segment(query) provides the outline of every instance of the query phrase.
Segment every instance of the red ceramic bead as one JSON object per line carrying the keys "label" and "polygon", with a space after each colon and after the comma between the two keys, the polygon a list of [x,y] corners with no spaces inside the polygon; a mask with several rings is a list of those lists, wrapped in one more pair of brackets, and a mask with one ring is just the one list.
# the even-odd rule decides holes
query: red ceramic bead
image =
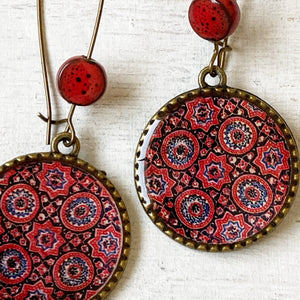
{"label": "red ceramic bead", "polygon": [[85,56],[78,56],[69,59],[61,66],[58,72],[57,77],[58,88],[61,95],[65,100],[73,104],[84,106],[91,104],[96,101],[102,96],[105,91],[106,87],[106,74],[104,68],[100,64],[95,61],[91,59],[88,60]]}
{"label": "red ceramic bead", "polygon": [[191,4],[189,10],[189,20],[192,27],[197,34],[203,38],[212,41],[218,41],[224,39],[233,33],[237,27],[240,19],[240,11],[238,5],[235,0],[194,0]]}

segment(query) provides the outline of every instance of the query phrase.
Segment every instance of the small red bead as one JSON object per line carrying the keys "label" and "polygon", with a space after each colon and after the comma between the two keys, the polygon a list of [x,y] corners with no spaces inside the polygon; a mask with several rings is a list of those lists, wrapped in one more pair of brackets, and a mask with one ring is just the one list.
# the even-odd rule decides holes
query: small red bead
{"label": "small red bead", "polygon": [[78,57],[73,57],[66,61],[60,68],[57,75],[57,79],[58,89],[62,97],[67,101],[73,104],[84,106],[91,104],[98,100],[102,96],[105,91],[106,87],[106,74],[104,68],[98,63],[92,59],[88,60],[85,56],[76,56]]}
{"label": "small red bead", "polygon": [[226,38],[234,32],[238,25],[240,18],[240,12],[239,7],[235,0],[194,0],[191,4],[189,10],[189,20],[192,27],[197,34],[201,37],[208,40],[213,41],[218,41]]}

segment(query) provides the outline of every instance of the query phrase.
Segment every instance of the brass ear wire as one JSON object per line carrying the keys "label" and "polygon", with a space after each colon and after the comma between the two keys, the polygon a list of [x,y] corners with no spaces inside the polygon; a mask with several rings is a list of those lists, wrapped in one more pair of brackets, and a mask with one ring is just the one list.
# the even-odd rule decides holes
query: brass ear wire
{"label": "brass ear wire", "polygon": [[226,52],[232,51],[232,49],[228,44],[228,38],[226,38],[223,43],[219,53],[218,60],[218,66],[222,69],[224,69],[225,65],[226,56]]}
{"label": "brass ear wire", "polygon": [[52,112],[50,94],[50,90],[49,86],[48,73],[46,61],[45,49],[44,34],[44,30],[42,14],[42,7],[41,9],[42,4],[40,0],[37,0],[38,24],[39,46],[40,44],[40,53],[42,68],[43,77],[45,92],[46,99],[47,111],[48,118],[44,117],[40,112],[38,115],[39,117],[46,122],[47,122],[47,127],[46,144],[50,144],[51,129],[51,125],[52,125],[54,121],[52,119]]}
{"label": "brass ear wire", "polygon": [[88,61],[90,59],[91,59],[94,48],[98,34],[99,27],[101,19],[103,9],[104,1],[105,0],[100,0],[99,2],[96,19],[94,28],[93,33],[90,44],[87,56]]}
{"label": "brass ear wire", "polygon": [[[47,112],[47,117],[40,113],[38,113],[38,117],[43,121],[47,123],[46,140],[46,144],[49,145],[51,138],[51,129],[52,125],[56,125],[61,124],[66,122],[67,124],[65,132],[71,132],[71,137],[70,141],[65,142],[65,146],[71,146],[75,143],[76,137],[75,129],[72,121],[76,105],[72,104],[67,118],[58,120],[52,120],[52,112],[50,90],[49,81],[48,76],[49,72],[47,64],[45,48],[46,48],[45,36],[44,29],[44,25],[42,4],[42,0],[37,0],[37,8],[38,30],[40,52],[42,69],[46,100]],[[100,0],[99,3],[93,33],[89,47],[87,55],[87,59],[90,60],[92,56],[97,37],[104,4],[104,0]]]}
{"label": "brass ear wire", "polygon": [[218,74],[215,74],[214,70],[215,64],[216,59],[217,61],[217,67],[221,69],[224,69],[226,56],[226,52],[231,51],[232,49],[228,44],[228,38],[225,38],[223,42],[219,41],[214,42],[214,49],[213,54],[208,67],[209,69],[209,74],[213,77],[214,77]]}
{"label": "brass ear wire", "polygon": [[65,129],[65,131],[67,134],[70,130],[71,134],[71,138],[70,141],[65,141],[64,144],[67,148],[68,147],[74,144],[76,138],[75,131],[72,119],[73,119],[73,115],[76,107],[76,105],[72,104],[68,115],[67,121],[67,125]]}

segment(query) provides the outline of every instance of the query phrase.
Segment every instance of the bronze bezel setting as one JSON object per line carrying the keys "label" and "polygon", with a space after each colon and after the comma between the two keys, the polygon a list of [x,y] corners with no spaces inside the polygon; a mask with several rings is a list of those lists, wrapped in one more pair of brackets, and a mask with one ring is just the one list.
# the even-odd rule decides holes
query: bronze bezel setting
{"label": "bronze bezel setting", "polygon": [[[265,236],[275,229],[281,222],[287,214],[295,198],[299,183],[299,157],[296,142],[288,126],[281,116],[269,105],[264,101],[256,96],[245,91],[225,86],[209,87],[195,89],[184,93],[172,99],[163,106],[150,120],[146,126],[140,138],[136,151],[134,166],[135,185],[141,204],[153,223],[168,236],[179,243],[193,249],[215,252],[224,251],[237,250],[249,245]],[[291,165],[291,172],[289,189],[283,205],[281,209],[270,223],[265,228],[253,235],[241,241],[235,242],[231,244],[207,244],[188,239],[176,233],[173,229],[166,225],[164,221],[153,209],[153,200],[150,205],[145,201],[142,192],[139,166],[143,159],[141,152],[147,138],[149,140],[149,130],[152,124],[156,121],[162,120],[167,115],[175,111],[184,104],[196,97],[223,97],[225,98],[234,97],[243,99],[263,110],[268,116],[272,118],[282,131],[290,153]]]}

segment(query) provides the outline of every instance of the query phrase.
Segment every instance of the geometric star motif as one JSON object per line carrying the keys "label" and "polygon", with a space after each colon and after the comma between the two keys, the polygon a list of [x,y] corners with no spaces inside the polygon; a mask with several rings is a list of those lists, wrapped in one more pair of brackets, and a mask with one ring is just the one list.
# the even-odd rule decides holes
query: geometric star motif
{"label": "geometric star motif", "polygon": [[217,183],[220,179],[224,178],[224,175],[225,171],[221,164],[221,162],[215,163],[217,162],[211,161],[210,164],[205,166],[205,170],[204,175],[209,179],[207,180],[212,180]]}
{"label": "geometric star motif", "polygon": [[213,125],[217,125],[219,122],[217,117],[221,109],[218,107],[214,105],[213,98],[211,97],[204,98],[200,97],[197,98],[191,101],[187,102],[186,107],[187,105],[187,110],[186,119],[190,121],[192,126],[192,129],[198,129],[200,128],[204,130],[204,131],[208,131],[211,126]]}
{"label": "geometric star motif", "polygon": [[65,239],[61,235],[62,228],[53,226],[51,221],[47,220],[46,222],[42,224],[33,222],[33,230],[26,235],[30,242],[30,247],[28,248],[32,251],[39,253],[43,259],[50,255],[54,255],[58,256],[61,245],[65,243]]}
{"label": "geometric star motif", "polygon": [[222,186],[227,183],[231,182],[229,175],[233,168],[226,162],[226,155],[217,156],[212,151],[206,159],[199,160],[199,170],[196,176],[202,183],[204,188],[212,187],[218,190],[221,190]]}
{"label": "geometric star motif", "polygon": [[63,177],[64,173],[59,171],[58,169],[53,169],[55,170],[48,170],[47,174],[46,175],[47,185],[52,187],[53,190],[61,189],[65,186],[64,185],[66,182],[65,178]]}
{"label": "geometric star motif", "polygon": [[44,285],[41,279],[40,281],[39,281],[33,285],[28,284],[24,284],[23,288],[21,293],[17,295],[14,299],[19,300],[55,300],[53,299],[55,298],[51,297],[53,290],[53,288],[49,288],[44,286]]}
{"label": "geometric star motif", "polygon": [[280,179],[281,171],[291,168],[288,163],[290,155],[289,151],[285,150],[285,143],[282,141],[278,143],[268,140],[266,145],[257,148],[258,154],[254,161],[260,168],[263,175],[271,174]]}
{"label": "geometric star motif", "polygon": [[282,164],[282,160],[283,156],[279,151],[279,149],[270,148],[268,152],[263,153],[263,157],[264,156],[262,160],[266,167],[275,170],[277,166]]}
{"label": "geometric star motif", "polygon": [[40,181],[40,190],[44,191],[48,193],[51,199],[55,198],[56,196],[65,195],[69,195],[69,189],[75,182],[71,175],[71,168],[66,166],[62,166],[61,162],[56,161],[56,162],[50,164],[44,163],[42,165],[42,170],[37,176]]}
{"label": "geometric star motif", "polygon": [[149,177],[147,177],[147,183],[149,182],[149,184],[147,184],[148,189],[149,194],[150,193],[153,193],[157,195],[160,195],[165,192],[166,185],[166,181],[164,181],[162,175],[159,175],[153,174]]}
{"label": "geometric star motif", "polygon": [[88,242],[92,248],[92,256],[101,258],[104,263],[107,263],[111,259],[118,259],[121,253],[122,243],[122,237],[121,233],[117,231],[113,225],[111,225],[105,229],[95,228],[95,237]]}
{"label": "geometric star motif", "polygon": [[104,252],[107,256],[115,255],[117,253],[118,249],[118,239],[113,236],[111,232],[106,235],[102,235],[99,241],[98,242],[99,250]]}
{"label": "geometric star motif", "polygon": [[223,230],[221,234],[227,241],[233,240],[240,239],[244,230],[245,229],[241,227],[238,221],[233,221],[229,220],[227,224],[223,224]]}
{"label": "geometric star motif", "polygon": [[240,241],[247,238],[249,233],[252,228],[251,226],[250,226],[245,222],[243,214],[233,215],[227,211],[222,219],[218,219],[215,221],[217,228],[216,233],[215,231],[215,236],[221,239],[221,243],[231,243]]}
{"label": "geometric star motif", "polygon": [[145,178],[147,190],[147,194],[148,194],[150,198],[160,203],[164,203],[163,202],[166,197],[170,197],[173,195],[172,188],[176,183],[175,181],[170,178],[168,174],[168,170],[165,168],[160,169],[156,168],[153,164],[146,170],[145,174]]}

